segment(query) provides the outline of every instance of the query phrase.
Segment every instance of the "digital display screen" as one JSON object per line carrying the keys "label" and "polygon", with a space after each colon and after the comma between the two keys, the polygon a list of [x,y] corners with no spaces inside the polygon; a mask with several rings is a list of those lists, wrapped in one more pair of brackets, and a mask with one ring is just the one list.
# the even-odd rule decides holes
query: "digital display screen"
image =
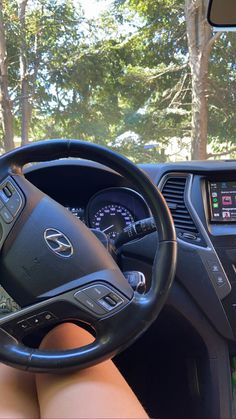
{"label": "digital display screen", "polygon": [[226,222],[224,223],[232,222],[236,222],[236,181],[224,181],[222,182],[209,182],[209,198],[211,213],[211,221],[218,222]]}
{"label": "digital display screen", "polygon": [[69,211],[83,222],[85,223],[85,209],[81,207],[76,207],[66,206],[66,207]]}

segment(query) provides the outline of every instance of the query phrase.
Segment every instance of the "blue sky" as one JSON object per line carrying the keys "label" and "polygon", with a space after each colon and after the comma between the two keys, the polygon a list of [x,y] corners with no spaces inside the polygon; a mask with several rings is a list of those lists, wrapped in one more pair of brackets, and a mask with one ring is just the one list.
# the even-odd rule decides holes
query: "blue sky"
{"label": "blue sky", "polygon": [[85,14],[87,18],[95,18],[102,12],[107,9],[112,2],[112,0],[74,0],[74,3],[75,5],[80,3],[82,6],[84,10]]}

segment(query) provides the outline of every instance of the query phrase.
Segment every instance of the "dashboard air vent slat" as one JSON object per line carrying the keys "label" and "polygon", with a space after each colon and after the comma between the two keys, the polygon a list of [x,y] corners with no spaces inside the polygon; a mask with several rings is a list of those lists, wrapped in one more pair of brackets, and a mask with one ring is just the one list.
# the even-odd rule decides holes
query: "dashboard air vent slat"
{"label": "dashboard air vent slat", "polygon": [[187,177],[183,176],[169,177],[164,184],[162,189],[162,193],[167,202],[171,212],[176,228],[181,230],[190,232],[198,234],[198,231],[193,221],[185,204],[185,192]]}

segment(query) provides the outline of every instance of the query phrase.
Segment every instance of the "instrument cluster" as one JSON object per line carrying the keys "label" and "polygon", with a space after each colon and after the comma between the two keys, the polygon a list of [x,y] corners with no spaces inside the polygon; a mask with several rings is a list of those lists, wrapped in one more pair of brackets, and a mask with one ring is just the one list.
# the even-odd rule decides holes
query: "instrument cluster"
{"label": "instrument cluster", "polygon": [[108,188],[100,191],[91,197],[85,208],[80,206],[66,206],[68,210],[69,210],[89,227],[104,232],[110,239],[115,240],[125,227],[134,222],[151,216],[150,210],[147,205],[143,197],[137,192],[132,189],[123,187],[116,187],[112,188]]}

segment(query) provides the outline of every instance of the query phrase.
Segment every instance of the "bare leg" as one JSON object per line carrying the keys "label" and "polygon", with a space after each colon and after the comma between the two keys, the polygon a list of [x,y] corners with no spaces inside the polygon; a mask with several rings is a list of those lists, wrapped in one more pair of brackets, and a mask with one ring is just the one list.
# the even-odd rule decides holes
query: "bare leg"
{"label": "bare leg", "polygon": [[[147,418],[147,415],[134,394],[111,360],[95,366],[78,372],[60,375],[46,374],[36,374],[36,381],[41,418],[130,418]],[[87,344],[93,340],[90,334],[73,324],[67,323],[59,326],[54,329],[45,337],[41,346],[43,348],[53,348],[68,349],[83,346]]]}
{"label": "bare leg", "polygon": [[35,418],[39,418],[39,411],[37,395],[35,385],[35,379],[34,375],[26,372],[20,371],[0,363],[0,418],[12,418],[10,419],[20,418],[24,419],[28,418],[32,419]]}

